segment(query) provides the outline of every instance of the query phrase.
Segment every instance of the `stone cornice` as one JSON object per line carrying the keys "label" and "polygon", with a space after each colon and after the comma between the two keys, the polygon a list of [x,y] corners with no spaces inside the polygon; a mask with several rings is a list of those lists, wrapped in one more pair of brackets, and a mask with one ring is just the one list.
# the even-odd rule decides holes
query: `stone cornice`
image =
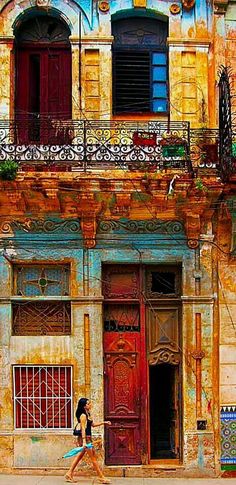
{"label": "stone cornice", "polygon": [[15,39],[15,37],[13,36],[8,35],[6,36],[0,36],[0,44],[6,44],[13,43]]}
{"label": "stone cornice", "polygon": [[72,45],[77,45],[81,42],[82,48],[85,44],[87,46],[91,44],[94,48],[94,45],[111,45],[114,39],[114,37],[112,36],[92,37],[83,37],[80,39],[76,36],[71,36],[70,39]]}
{"label": "stone cornice", "polygon": [[188,38],[184,38],[178,39],[169,37],[167,40],[168,45],[174,47],[186,47],[190,46],[193,47],[208,48],[211,44],[211,43],[210,39],[204,38],[206,39],[198,39],[196,38],[192,39]]}
{"label": "stone cornice", "polygon": [[217,297],[213,296],[205,296],[185,295],[180,297],[183,304],[204,304],[202,305],[209,304],[213,305]]}
{"label": "stone cornice", "polygon": [[[169,198],[169,188],[174,174],[148,174],[134,173],[121,175],[111,171],[104,176],[88,173],[75,177],[72,173],[49,176],[27,175],[18,178],[13,182],[0,182],[1,197],[0,216],[0,232],[2,238],[27,238],[27,234],[31,234],[33,239],[38,233],[54,236],[56,240],[63,233],[68,240],[75,239],[83,239],[85,248],[93,248],[96,244],[96,237],[112,233],[132,234],[169,235],[173,242],[178,244],[178,235],[187,239],[189,248],[193,249],[197,247],[203,233],[203,220],[211,220],[213,213],[210,209],[222,192],[222,184],[215,178],[203,179],[208,191],[197,190],[193,179],[185,174],[176,179],[174,191]],[[209,241],[209,236],[204,236],[205,243]],[[8,212],[6,216],[6,206]]]}
{"label": "stone cornice", "polygon": [[73,305],[77,305],[79,303],[84,303],[88,302],[91,304],[102,304],[104,300],[104,296],[82,296],[74,297],[76,296],[60,297],[29,297],[31,298],[24,297],[26,298],[12,296],[10,297],[0,297],[0,305],[3,304],[9,304],[13,302],[32,301],[49,301],[53,300],[58,301],[68,301],[72,303]]}

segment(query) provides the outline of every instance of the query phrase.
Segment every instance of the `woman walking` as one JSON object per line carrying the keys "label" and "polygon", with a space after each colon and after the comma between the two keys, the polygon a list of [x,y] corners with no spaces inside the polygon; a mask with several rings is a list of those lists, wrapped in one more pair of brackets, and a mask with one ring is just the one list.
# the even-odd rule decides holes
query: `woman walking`
{"label": "woman walking", "polygon": [[74,483],[73,475],[78,464],[83,457],[86,452],[87,452],[91,460],[92,464],[98,475],[98,482],[105,484],[109,484],[110,480],[105,477],[102,472],[97,461],[96,453],[94,448],[87,448],[86,445],[92,442],[92,434],[91,432],[93,427],[97,427],[103,425],[109,425],[112,423],[110,421],[106,421],[98,423],[94,423],[91,417],[91,401],[86,398],[81,398],[78,403],[76,413],[76,417],[79,425],[78,446],[83,446],[83,450],[75,457],[72,463],[70,468],[66,474],[65,479],[67,482]]}

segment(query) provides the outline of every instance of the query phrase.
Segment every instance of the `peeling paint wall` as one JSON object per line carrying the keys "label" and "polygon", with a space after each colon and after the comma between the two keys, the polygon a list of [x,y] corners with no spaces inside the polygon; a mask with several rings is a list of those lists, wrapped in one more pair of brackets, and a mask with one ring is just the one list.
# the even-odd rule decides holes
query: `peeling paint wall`
{"label": "peeling paint wall", "polygon": [[[22,433],[14,428],[13,376],[12,367],[16,365],[69,365],[73,367],[73,406],[75,410],[78,397],[87,394],[94,402],[94,414],[98,420],[103,419],[104,409],[102,264],[107,263],[140,264],[140,253],[142,264],[180,264],[182,268],[182,404],[182,462],[187,476],[213,475],[218,473],[220,456],[220,406],[236,405],[236,338],[234,330],[235,314],[235,260],[216,250],[214,242],[229,252],[231,226],[227,220],[215,220],[210,208],[221,193],[220,182],[208,176],[207,196],[192,195],[193,185],[187,180],[177,181],[178,195],[172,199],[167,196],[171,175],[158,174],[152,182],[152,194],[145,192],[144,175],[125,175],[123,179],[110,169],[102,176],[96,173],[85,175],[72,174],[49,177],[26,178],[11,184],[5,183],[0,194],[0,211],[4,226],[5,218],[27,220],[25,226],[2,228],[2,240],[12,245],[9,254],[3,248],[0,258],[0,463],[1,469],[24,468],[66,467],[58,459],[73,443],[72,430],[51,432],[26,430]],[[48,12],[65,20],[71,30],[73,96],[72,107],[73,119],[112,119],[112,51],[111,20],[118,12],[142,8],[162,18],[169,18],[169,75],[171,120],[191,121],[191,127],[215,127],[217,123],[217,72],[220,65],[230,61],[235,70],[234,46],[235,42],[235,7],[231,1],[226,14],[213,11],[209,1],[196,0],[193,10],[187,11],[182,8],[178,14],[171,13],[169,2],[149,0],[111,0],[109,13],[99,12],[96,2],[51,0]],[[12,335],[12,261],[28,262],[33,260],[71,263],[72,333],[68,336],[43,336],[25,337]],[[14,116],[14,73],[15,69],[14,28],[21,20],[39,12],[28,0],[3,1],[0,12],[0,116],[7,119]],[[146,221],[181,221],[191,226],[192,206],[199,226],[190,227],[190,233],[202,239],[200,251],[188,248],[184,232],[180,244],[173,233],[170,238],[143,228]],[[104,217],[105,222],[122,221],[123,225],[116,234],[111,228],[97,234],[96,248],[84,249],[81,219],[93,207],[97,219]],[[135,120],[151,119],[168,120],[165,114],[126,115]],[[67,219],[76,219],[76,229],[69,234],[66,226]],[[197,315],[201,316],[201,342],[197,342]],[[201,379],[196,386],[196,360],[200,360]],[[97,431],[98,446],[102,447],[103,429]],[[206,430],[196,429],[199,418],[206,423]],[[41,223],[52,216],[51,231]],[[127,221],[133,223],[137,229],[128,232]],[[59,191],[59,182],[67,185],[68,190]],[[29,221],[36,219],[36,228],[33,232]],[[81,40],[79,22],[80,12],[82,16]],[[85,332],[85,322],[89,322],[89,332]]]}
{"label": "peeling paint wall", "polygon": [[[208,124],[214,125],[214,108],[210,111],[210,105],[214,104],[211,87],[213,81],[210,66],[211,59],[212,29],[212,11],[210,5],[206,2],[197,1],[195,5],[191,11],[185,11],[183,7],[178,14],[172,14],[168,3],[161,1],[147,1],[146,5],[147,11],[164,19],[168,18],[169,26],[169,63],[170,101],[171,119],[176,120],[190,121],[193,128],[197,126],[202,127]],[[111,35],[111,20],[117,12],[127,10],[127,16],[134,9],[139,10],[140,4],[134,5],[131,0],[125,2],[113,1],[110,5],[110,10],[106,13],[100,12],[97,6],[88,1],[83,3],[71,2],[61,5],[60,1],[51,0],[48,12],[54,15],[61,16],[68,24],[71,30],[71,39],[73,60],[72,65],[73,93],[73,117],[79,117],[81,108],[85,116],[92,120],[96,118],[107,119],[111,118],[112,110],[111,49],[113,39]],[[14,113],[14,65],[15,61],[14,46],[14,28],[23,20],[40,12],[28,0],[6,2],[1,12],[0,21],[1,46],[4,60],[2,66],[3,76],[8,79],[0,91],[0,101],[1,111],[7,118]],[[80,13],[82,17],[81,60],[80,59],[80,30],[79,23]],[[156,119],[167,119],[165,115],[153,114],[147,116]],[[81,86],[79,86],[79,75],[81,63]],[[89,74],[89,65],[92,69],[92,74]]]}

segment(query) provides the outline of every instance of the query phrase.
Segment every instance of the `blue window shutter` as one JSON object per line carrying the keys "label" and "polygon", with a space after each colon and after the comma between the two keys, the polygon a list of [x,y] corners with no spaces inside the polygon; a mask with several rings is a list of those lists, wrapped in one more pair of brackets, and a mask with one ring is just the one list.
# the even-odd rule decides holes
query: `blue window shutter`
{"label": "blue window shutter", "polygon": [[167,80],[167,54],[163,52],[153,52],[152,55],[152,66],[151,64],[152,70],[152,111],[157,113],[162,111],[163,113],[168,111],[168,103]]}

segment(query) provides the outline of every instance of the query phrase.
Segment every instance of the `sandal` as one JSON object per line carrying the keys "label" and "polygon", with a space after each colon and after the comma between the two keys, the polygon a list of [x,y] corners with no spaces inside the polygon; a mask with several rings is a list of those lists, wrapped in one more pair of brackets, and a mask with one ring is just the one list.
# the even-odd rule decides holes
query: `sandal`
{"label": "sandal", "polygon": [[77,483],[77,481],[73,479],[74,478],[69,475],[65,475],[65,477],[64,477],[66,482],[73,483]]}
{"label": "sandal", "polygon": [[111,480],[105,477],[103,478],[98,478],[98,482],[104,484],[110,484],[111,482]]}

